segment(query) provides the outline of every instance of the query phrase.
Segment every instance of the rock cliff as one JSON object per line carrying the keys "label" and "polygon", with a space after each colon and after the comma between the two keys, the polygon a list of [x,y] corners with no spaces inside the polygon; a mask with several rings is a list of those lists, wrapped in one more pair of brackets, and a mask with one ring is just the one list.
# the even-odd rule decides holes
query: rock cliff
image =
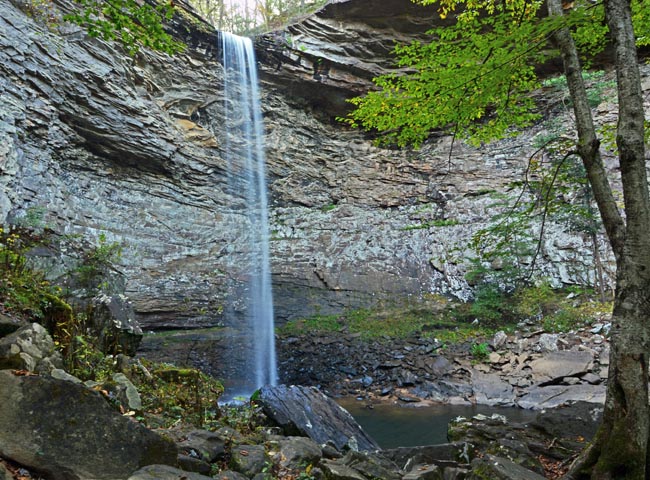
{"label": "rock cliff", "polygon": [[[126,278],[126,290],[145,329],[207,327],[221,323],[224,304],[237,309],[238,272],[231,259],[244,242],[238,232],[247,228],[241,197],[226,187],[222,103],[223,70],[218,60],[217,36],[198,21],[177,20],[191,46],[175,58],[145,51],[129,58],[119,47],[89,38],[59,20],[66,3],[57,1],[45,15],[28,2],[0,0],[0,221],[12,221],[35,209],[45,209],[44,222],[56,231],[97,241],[101,233],[125,247],[119,268]],[[433,138],[419,151],[375,148],[367,137],[332,120],[346,111],[345,99],[369,89],[371,78],[390,68],[392,42],[419,37],[436,18],[435,10],[417,7],[408,0],[333,1],[317,13],[277,32],[256,39],[262,79],[272,226],[271,251],[276,310],[278,320],[370,303],[378,298],[439,293],[465,298],[469,295],[462,258],[470,233],[486,221],[489,191],[502,191],[525,169],[533,136],[545,130],[541,125],[521,137],[478,149],[459,144],[444,136]],[[543,248],[545,273],[562,283],[592,282],[591,248],[578,236],[566,235],[558,225]]]}

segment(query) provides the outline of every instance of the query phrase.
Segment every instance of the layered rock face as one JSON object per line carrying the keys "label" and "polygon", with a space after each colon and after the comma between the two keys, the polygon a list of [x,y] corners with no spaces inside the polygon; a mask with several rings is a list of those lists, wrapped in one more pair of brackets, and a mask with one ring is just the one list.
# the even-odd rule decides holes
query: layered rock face
{"label": "layered rock face", "polygon": [[[224,306],[239,312],[237,254],[243,248],[248,224],[240,193],[229,190],[225,177],[222,82],[224,73],[218,59],[217,37],[199,24],[187,23],[190,48],[174,58],[143,51],[130,58],[116,46],[93,40],[57,20],[58,9],[44,15],[27,5],[0,0],[0,221],[13,220],[36,208],[45,208],[45,224],[62,233],[79,234],[95,242],[101,234],[124,245],[124,253],[118,266],[126,279],[126,292],[144,329],[202,327],[220,324]],[[366,137],[332,120],[346,111],[345,99],[367,90],[371,78],[389,69],[391,43],[421,36],[435,18],[435,9],[418,8],[408,0],[374,1],[349,0],[330,3],[326,8],[281,32],[260,37],[257,42],[261,71],[272,223],[271,248],[276,316],[281,321],[291,317],[338,311],[349,306],[366,305],[381,297],[416,296],[431,292],[468,298],[463,260],[469,235],[486,221],[491,191],[501,191],[522,173],[532,149],[531,139],[542,127],[519,138],[476,150],[455,142],[447,137],[433,138],[421,151],[378,149]],[[593,281],[591,249],[580,237],[564,234],[559,225],[543,248],[545,274],[563,283]]]}

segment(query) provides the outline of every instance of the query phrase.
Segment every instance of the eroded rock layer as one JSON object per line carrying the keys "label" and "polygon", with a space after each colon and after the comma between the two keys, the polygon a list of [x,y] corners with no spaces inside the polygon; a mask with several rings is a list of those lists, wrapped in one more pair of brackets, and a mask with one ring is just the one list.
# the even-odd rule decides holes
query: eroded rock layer
{"label": "eroded rock layer", "polygon": [[[44,223],[60,233],[79,235],[96,242],[101,234],[125,247],[118,266],[126,279],[126,292],[144,329],[212,327],[222,322],[224,310],[242,311],[237,294],[241,273],[233,259],[242,250],[248,225],[240,193],[229,190],[225,177],[222,82],[224,72],[218,60],[217,36],[195,19],[186,26],[190,48],[175,58],[143,51],[130,58],[116,46],[91,39],[60,21],[62,2],[45,16],[16,1],[0,0],[0,221],[16,219],[37,208],[44,212]],[[406,0],[375,1],[334,1],[317,13],[279,32],[261,37],[257,42],[261,68],[272,225],[271,247],[276,317],[284,319],[369,304],[381,297],[416,296],[431,292],[467,298],[470,290],[464,279],[468,237],[489,218],[490,192],[504,191],[521,174],[532,151],[532,137],[545,131],[542,125],[520,137],[476,150],[454,141],[449,137],[432,138],[421,151],[379,149],[360,133],[348,130],[332,118],[345,112],[345,99],[369,89],[371,78],[390,69],[392,43],[418,37],[436,20],[435,9],[423,9]],[[547,276],[564,283],[593,282],[591,246],[561,226],[549,227],[539,262]]]}

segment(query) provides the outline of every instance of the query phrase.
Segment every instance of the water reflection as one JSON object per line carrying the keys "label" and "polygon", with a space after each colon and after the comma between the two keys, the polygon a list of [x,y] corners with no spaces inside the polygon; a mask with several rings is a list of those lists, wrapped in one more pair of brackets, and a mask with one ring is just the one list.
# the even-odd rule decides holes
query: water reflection
{"label": "water reflection", "polygon": [[509,422],[519,422],[524,423],[534,420],[538,412],[516,408],[476,406],[435,405],[427,407],[407,407],[396,405],[376,405],[371,409],[366,408],[366,403],[352,399],[342,399],[337,402],[349,411],[366,432],[377,441],[382,448],[394,448],[402,446],[433,445],[447,442],[447,424],[454,418],[460,416],[469,418],[480,413],[486,415],[496,413],[506,416]]}

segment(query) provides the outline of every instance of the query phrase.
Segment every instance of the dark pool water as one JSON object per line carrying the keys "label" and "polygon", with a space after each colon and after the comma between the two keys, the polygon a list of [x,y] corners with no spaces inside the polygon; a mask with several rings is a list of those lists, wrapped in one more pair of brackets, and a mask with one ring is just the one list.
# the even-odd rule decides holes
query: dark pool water
{"label": "dark pool water", "polygon": [[375,405],[373,409],[368,409],[365,402],[349,399],[342,399],[338,403],[348,410],[362,427],[366,433],[373,437],[382,448],[394,448],[402,446],[411,446],[447,443],[447,426],[450,420],[456,417],[461,416],[470,418],[479,413],[489,415],[496,413],[503,415],[511,422],[530,422],[536,417],[537,412],[515,408],[476,406],[437,405],[425,407],[407,407],[396,405]]}

